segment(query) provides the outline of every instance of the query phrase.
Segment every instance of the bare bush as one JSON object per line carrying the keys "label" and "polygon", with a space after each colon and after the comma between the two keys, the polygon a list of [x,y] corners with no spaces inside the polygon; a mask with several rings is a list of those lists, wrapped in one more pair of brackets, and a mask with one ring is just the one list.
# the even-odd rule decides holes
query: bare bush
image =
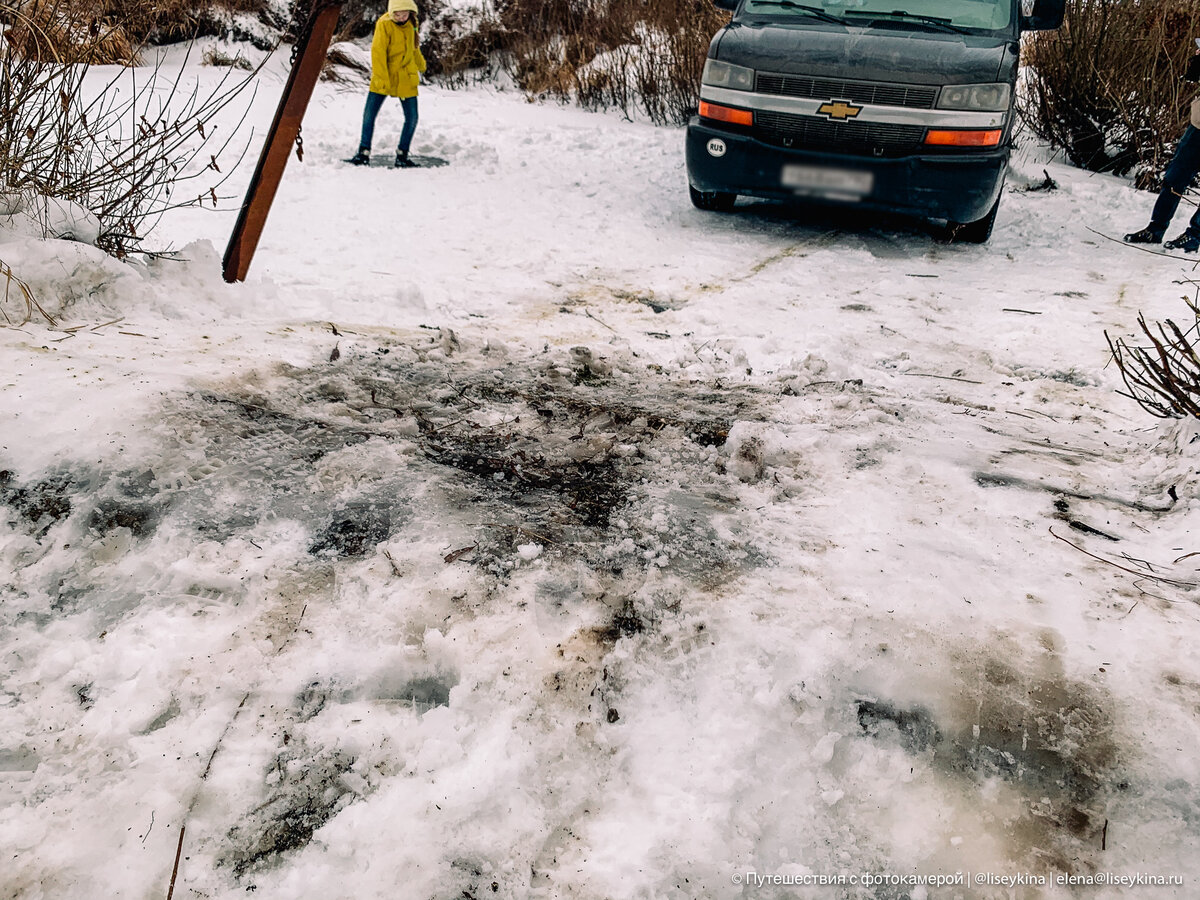
{"label": "bare bush", "polygon": [[616,108],[631,116],[637,110],[659,123],[683,123],[697,104],[700,75],[712,35],[729,19],[706,0],[670,0],[649,4],[636,0],[503,0],[469,20],[464,13],[442,9],[430,20],[434,26],[423,38],[431,72],[449,81],[462,80],[469,69],[501,66],[529,95],[570,99],[589,109]]}
{"label": "bare bush", "polygon": [[422,50],[428,64],[428,72],[449,86],[461,86],[471,79],[483,81],[490,79],[507,68],[505,46],[508,36],[497,15],[491,10],[484,11],[462,10],[443,6],[431,10],[421,31]]}
{"label": "bare bush", "polygon": [[1133,174],[1140,187],[1157,188],[1173,147],[1187,121],[1188,105],[1196,89],[1180,79],[1195,48],[1191,38],[1200,34],[1200,4],[1193,0],[1068,0],[1065,22],[1061,30],[1031,34],[1025,46],[1029,75],[1021,106],[1023,117],[1035,133],[1063,151],[1074,164],[1095,171]]}
{"label": "bare bush", "polygon": [[[115,32],[101,23],[88,25],[73,17],[78,9],[65,0],[37,0],[36,4],[15,12],[16,20],[0,43],[0,193],[14,199],[27,214],[44,218],[52,203],[66,202],[98,223],[94,244],[119,258],[138,248],[161,214],[171,207],[218,201],[216,191],[235,160],[221,164],[233,138],[213,121],[252,80],[253,74],[236,76],[231,68],[210,91],[183,87],[180,74],[169,79],[157,64],[147,69],[129,66],[115,70],[97,70],[94,63]],[[199,179],[204,185],[181,199],[181,185]],[[65,38],[58,40],[49,25],[64,23]]]}
{"label": "bare bush", "polygon": [[708,47],[713,35],[725,22],[715,15],[697,15],[697,11],[714,12],[710,5],[699,9],[692,7],[692,14],[682,19],[676,29],[648,34],[633,69],[634,82],[640,102],[645,112],[656,122],[684,123],[697,107],[699,86]]}
{"label": "bare bush", "polygon": [[1112,355],[1127,388],[1125,394],[1133,399],[1148,412],[1159,418],[1200,418],[1200,359],[1195,346],[1200,329],[1200,282],[1191,281],[1198,289],[1196,299],[1187,302],[1192,321],[1186,329],[1169,319],[1149,325],[1141,314],[1138,318],[1138,324],[1149,346],[1132,346],[1124,339],[1114,339],[1106,334]]}

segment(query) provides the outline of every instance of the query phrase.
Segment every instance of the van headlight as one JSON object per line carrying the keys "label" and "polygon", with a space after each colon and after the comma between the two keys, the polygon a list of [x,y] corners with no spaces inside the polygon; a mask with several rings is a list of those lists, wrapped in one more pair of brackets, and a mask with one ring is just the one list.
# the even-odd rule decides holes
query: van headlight
{"label": "van headlight", "polygon": [[937,106],[944,109],[979,111],[1008,111],[1011,95],[1011,86],[1005,82],[973,85],[949,85],[942,87]]}
{"label": "van headlight", "polygon": [[753,91],[755,82],[755,71],[750,68],[731,64],[713,59],[707,59],[703,70],[702,84],[712,86],[738,90]]}

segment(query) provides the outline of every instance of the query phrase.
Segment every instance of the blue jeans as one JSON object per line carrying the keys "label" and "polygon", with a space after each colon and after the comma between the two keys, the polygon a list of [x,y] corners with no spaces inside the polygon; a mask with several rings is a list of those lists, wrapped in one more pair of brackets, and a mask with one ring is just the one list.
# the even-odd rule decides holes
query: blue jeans
{"label": "blue jeans", "polygon": [[[1164,174],[1162,190],[1153,210],[1149,229],[1160,233],[1165,232],[1180,202],[1180,197],[1190,186],[1200,169],[1200,131],[1189,123]],[[1200,207],[1198,207],[1186,230],[1191,235],[1200,237]]]}
{"label": "blue jeans", "polygon": [[[360,148],[370,150],[377,117],[387,95],[369,91],[364,110]],[[409,151],[418,120],[418,107],[417,96],[400,100],[404,116],[404,123],[397,151],[405,153]]]}

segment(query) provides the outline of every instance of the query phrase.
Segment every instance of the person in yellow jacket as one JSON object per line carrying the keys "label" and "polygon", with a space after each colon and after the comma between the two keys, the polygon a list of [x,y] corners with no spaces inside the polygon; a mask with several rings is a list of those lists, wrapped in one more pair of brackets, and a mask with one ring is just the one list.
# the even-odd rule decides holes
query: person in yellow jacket
{"label": "person in yellow jacket", "polygon": [[359,150],[349,161],[356,165],[368,165],[376,119],[385,99],[390,96],[400,98],[404,117],[404,123],[395,159],[396,167],[415,167],[409,159],[409,151],[418,120],[418,106],[417,99],[419,76],[426,68],[426,62],[419,48],[417,30],[417,7],[414,0],[389,0],[387,13],[379,18],[375,27],[371,50],[372,72],[364,113]]}

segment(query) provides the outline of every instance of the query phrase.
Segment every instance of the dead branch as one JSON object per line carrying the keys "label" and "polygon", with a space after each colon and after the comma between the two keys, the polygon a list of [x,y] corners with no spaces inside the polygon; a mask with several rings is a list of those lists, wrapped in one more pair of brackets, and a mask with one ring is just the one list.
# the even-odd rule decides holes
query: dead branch
{"label": "dead branch", "polygon": [[1071,541],[1054,532],[1050,526],[1049,531],[1052,536],[1065,543],[1087,556],[1112,567],[1137,576],[1142,579],[1148,579],[1159,582],[1184,587],[1200,587],[1200,583],[1187,582],[1137,571],[1090,552]]}
{"label": "dead branch", "polygon": [[1135,401],[1153,416],[1160,418],[1200,417],[1200,357],[1193,344],[1194,336],[1200,323],[1200,308],[1195,300],[1186,302],[1192,315],[1192,324],[1185,330],[1170,319],[1150,325],[1141,313],[1138,317],[1138,325],[1149,345],[1132,345],[1123,338],[1112,338],[1106,330],[1105,337],[1126,388],[1122,393]]}
{"label": "dead branch", "polygon": [[982,382],[974,380],[953,376],[948,376],[926,373],[906,372],[901,374],[911,377],[924,377],[944,380],[948,380],[972,384],[982,384]]}

